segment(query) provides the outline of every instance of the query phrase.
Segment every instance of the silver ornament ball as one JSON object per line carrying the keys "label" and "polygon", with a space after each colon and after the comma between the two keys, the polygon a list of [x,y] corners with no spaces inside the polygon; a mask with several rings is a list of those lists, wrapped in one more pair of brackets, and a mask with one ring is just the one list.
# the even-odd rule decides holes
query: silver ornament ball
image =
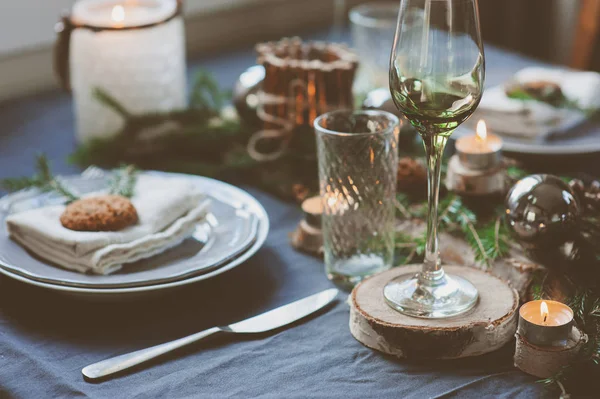
{"label": "silver ornament ball", "polygon": [[509,192],[505,202],[506,208],[505,220],[513,236],[527,249],[549,248],[559,246],[572,239],[573,235],[578,231],[578,223],[581,211],[581,206],[569,185],[554,175],[537,174],[528,176],[518,181]]}
{"label": "silver ornament ball", "polygon": [[260,125],[260,120],[257,115],[257,110],[259,103],[259,92],[262,87],[262,84],[265,77],[265,68],[261,65],[255,65],[245,70],[240,76],[234,85],[233,94],[233,103],[241,119],[247,124],[251,126]]}

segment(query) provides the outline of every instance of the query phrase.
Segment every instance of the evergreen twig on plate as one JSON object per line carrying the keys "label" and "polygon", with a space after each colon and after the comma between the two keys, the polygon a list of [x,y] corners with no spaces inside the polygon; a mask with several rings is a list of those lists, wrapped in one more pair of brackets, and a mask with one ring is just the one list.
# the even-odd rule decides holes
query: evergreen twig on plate
{"label": "evergreen twig on plate", "polygon": [[54,177],[51,171],[49,163],[46,156],[43,154],[39,154],[36,159],[36,173],[31,177],[10,178],[0,181],[0,186],[10,192],[31,188],[36,188],[42,191],[54,191],[65,197],[68,203],[77,200],[79,197],[72,192],[61,182],[59,178]]}
{"label": "evergreen twig on plate", "polygon": [[134,194],[135,184],[136,184],[138,171],[133,165],[125,165],[115,171],[113,176],[109,182],[109,193],[111,194],[120,195],[127,198],[131,198]]}

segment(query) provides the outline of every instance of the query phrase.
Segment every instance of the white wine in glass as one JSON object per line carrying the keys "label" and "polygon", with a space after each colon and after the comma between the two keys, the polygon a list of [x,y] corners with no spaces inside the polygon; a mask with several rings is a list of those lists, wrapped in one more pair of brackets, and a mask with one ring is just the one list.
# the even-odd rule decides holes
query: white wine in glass
{"label": "white wine in glass", "polygon": [[390,64],[390,88],[395,105],[418,131],[423,140],[428,164],[428,198],[427,235],[424,262],[420,273],[402,275],[389,282],[384,289],[384,297],[390,306],[407,315],[426,318],[436,318],[451,317],[466,312],[478,302],[478,292],[470,282],[458,276],[445,274],[440,261],[437,235],[438,223],[438,204],[442,157],[447,141],[454,130],[474,112],[480,101],[483,91],[485,63],[480,31],[477,0],[401,0]]}

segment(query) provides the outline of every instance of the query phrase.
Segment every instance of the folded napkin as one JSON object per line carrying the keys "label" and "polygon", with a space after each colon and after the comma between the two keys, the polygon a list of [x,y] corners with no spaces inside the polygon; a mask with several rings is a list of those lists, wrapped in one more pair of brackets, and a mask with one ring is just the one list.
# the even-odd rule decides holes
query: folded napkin
{"label": "folded napkin", "polygon": [[64,205],[51,206],[29,210],[10,215],[6,220],[7,229],[12,239],[39,256],[65,268],[85,273],[109,274],[118,270],[125,264],[153,256],[177,245],[193,234],[196,224],[204,219],[209,207],[209,200],[190,182],[182,179],[161,177],[144,174],[140,174],[136,183],[135,194],[131,199],[138,212],[139,220],[137,224],[116,232],[84,232],[69,230],[60,224],[60,216],[65,209]]}
{"label": "folded napkin", "polygon": [[[584,112],[572,109],[560,109],[539,101],[525,101],[508,97],[505,92],[506,85],[500,85],[489,89],[485,91],[474,120],[484,119],[490,129],[496,133],[534,139],[543,138],[551,134],[562,133],[586,120],[587,116]],[[566,98],[575,102],[579,108],[586,110],[595,110],[600,109],[600,74],[593,72],[583,72],[561,69],[552,69],[536,67],[531,67],[520,70],[513,77],[510,83],[524,83],[538,81],[546,81],[558,84]]]}

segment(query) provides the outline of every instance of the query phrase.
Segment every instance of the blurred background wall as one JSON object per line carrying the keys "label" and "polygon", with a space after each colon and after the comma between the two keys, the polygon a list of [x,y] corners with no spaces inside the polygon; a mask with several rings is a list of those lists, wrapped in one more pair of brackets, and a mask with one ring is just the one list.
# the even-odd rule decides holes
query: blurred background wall
{"label": "blurred background wall", "polygon": [[[583,0],[479,0],[484,39],[489,42],[533,57],[560,64],[570,65],[572,60],[573,45],[580,22],[580,10]],[[600,56],[599,47],[600,41],[597,37],[592,65],[595,69],[600,70]],[[597,15],[598,20],[600,24],[600,15]]]}
{"label": "blurred background wall", "polygon": [[[259,40],[276,39],[285,35],[301,34],[332,26],[336,8],[338,15],[347,16],[347,9],[357,4],[374,0],[184,0],[187,20],[187,32],[188,52],[193,56],[231,47],[246,46]],[[0,99],[12,97],[49,88],[54,85],[51,50],[54,39],[53,27],[62,10],[69,8],[76,0],[0,0]],[[490,43],[550,62],[571,65],[573,44],[579,19],[579,8],[584,1],[596,2],[600,0],[479,0],[484,39]],[[589,67],[600,71],[600,40],[596,40],[596,49]]]}

